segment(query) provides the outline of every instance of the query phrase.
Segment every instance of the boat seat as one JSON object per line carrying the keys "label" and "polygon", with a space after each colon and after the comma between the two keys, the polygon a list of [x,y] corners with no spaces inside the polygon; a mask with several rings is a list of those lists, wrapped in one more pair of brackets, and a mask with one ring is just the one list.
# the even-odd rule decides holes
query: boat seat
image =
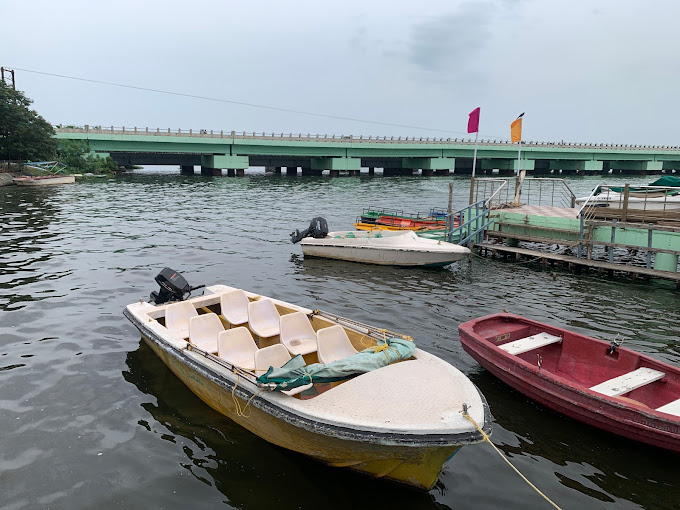
{"label": "boat seat", "polygon": [[554,343],[560,342],[563,338],[543,332],[538,334],[530,336],[497,346],[510,354],[516,355]]}
{"label": "boat seat", "polygon": [[254,370],[254,356],[258,348],[250,332],[246,327],[242,326],[223,331],[219,333],[217,341],[217,348],[218,356],[228,362],[239,367],[249,370]]}
{"label": "boat seat", "polygon": [[183,338],[188,338],[189,334],[189,322],[190,318],[198,316],[198,312],[191,302],[184,301],[179,302],[168,305],[165,312],[165,324],[166,328],[179,335]]}
{"label": "boat seat", "polygon": [[280,339],[282,344],[287,348],[291,355],[303,354],[307,354],[317,350],[317,339],[316,334],[306,314],[302,312],[296,312],[280,316]]}
{"label": "boat seat", "polygon": [[240,289],[236,289],[222,294],[220,298],[221,314],[231,325],[240,325],[248,322],[248,306],[250,302],[244,291]]}
{"label": "boat seat", "polygon": [[273,337],[280,333],[280,316],[273,302],[268,299],[262,299],[248,303],[248,310],[249,326],[252,332],[261,338]]}
{"label": "boat seat", "polygon": [[680,398],[656,409],[658,411],[677,416],[680,416]]}
{"label": "boat seat", "polygon": [[[291,356],[284,344],[279,343],[257,350],[254,355],[256,376],[264,375],[270,367],[278,368],[282,366],[290,360]],[[301,392],[312,387],[313,383],[312,383],[281,392],[291,396]]]}
{"label": "boat seat", "polygon": [[342,326],[338,325],[334,325],[326,328],[319,329],[317,332],[317,355],[320,362],[325,364],[354,355],[358,352],[352,344],[346,332]]}
{"label": "boat seat", "polygon": [[622,395],[642,386],[659,380],[665,376],[665,373],[652,369],[644,367],[603,382],[590,388],[593,391],[609,396],[617,396]]}
{"label": "boat seat", "polygon": [[200,349],[213,354],[218,353],[218,347],[217,342],[219,333],[224,331],[224,327],[218,315],[214,313],[208,313],[194,317],[189,320],[189,341]]}

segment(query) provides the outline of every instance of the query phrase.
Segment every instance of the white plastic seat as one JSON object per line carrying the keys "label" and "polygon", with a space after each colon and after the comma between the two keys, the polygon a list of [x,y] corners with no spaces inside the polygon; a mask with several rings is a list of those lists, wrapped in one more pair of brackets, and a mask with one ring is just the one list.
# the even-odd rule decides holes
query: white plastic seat
{"label": "white plastic seat", "polygon": [[258,349],[249,330],[245,327],[241,326],[220,332],[218,336],[217,345],[218,356],[232,364],[248,370],[253,370],[255,366],[254,363],[254,356]]}
{"label": "white plastic seat", "polygon": [[240,289],[235,289],[221,295],[220,300],[221,310],[221,314],[230,324],[235,325],[244,324],[248,322],[248,306],[250,302],[244,291]]}
{"label": "white plastic seat", "polygon": [[224,326],[216,313],[206,313],[189,319],[189,338],[190,342],[198,347],[198,348],[210,353],[216,354],[218,350],[217,342],[219,333],[224,332]]}
{"label": "white plastic seat", "polygon": [[186,301],[182,301],[168,305],[165,312],[165,324],[166,328],[178,334],[183,338],[187,338],[189,334],[189,322],[190,318],[198,316],[198,313],[192,303]]}
{"label": "white plastic seat", "polygon": [[320,362],[325,364],[354,355],[358,352],[354,347],[343,327],[340,324],[317,330],[317,355]]}
{"label": "white plastic seat", "polygon": [[270,367],[279,368],[291,359],[291,355],[283,344],[278,343],[267,347],[262,348],[257,350],[254,355],[255,369],[258,376],[263,375]]}
{"label": "white plastic seat", "polygon": [[[282,366],[292,358],[284,344],[279,343],[257,350],[254,355],[256,376],[260,376],[267,372],[270,367],[278,368]],[[285,390],[281,392],[291,396],[313,387],[313,383],[297,387],[290,390]]]}
{"label": "white plastic seat", "polygon": [[317,343],[316,334],[306,314],[302,312],[296,312],[280,316],[280,335],[281,343],[287,348],[291,355],[306,354],[313,352],[317,350]]}
{"label": "white plastic seat", "polygon": [[275,336],[280,333],[279,313],[272,300],[266,299],[261,299],[249,303],[248,308],[248,320],[251,331],[261,338],[265,338]]}

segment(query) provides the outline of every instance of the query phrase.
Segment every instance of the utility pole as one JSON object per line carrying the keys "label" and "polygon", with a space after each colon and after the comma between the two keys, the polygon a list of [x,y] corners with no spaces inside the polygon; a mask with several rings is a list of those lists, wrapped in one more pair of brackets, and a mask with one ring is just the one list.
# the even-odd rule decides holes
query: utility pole
{"label": "utility pole", "polygon": [[7,73],[8,78],[7,79],[8,82],[11,77],[11,81],[13,90],[16,90],[14,70],[10,69],[7,69],[3,67],[0,67],[0,75],[3,83],[7,82],[6,81],[5,74]]}

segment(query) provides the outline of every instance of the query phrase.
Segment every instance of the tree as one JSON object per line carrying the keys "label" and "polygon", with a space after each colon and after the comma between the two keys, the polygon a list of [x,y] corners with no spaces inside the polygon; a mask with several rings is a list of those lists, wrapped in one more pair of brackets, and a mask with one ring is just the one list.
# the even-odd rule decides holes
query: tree
{"label": "tree", "polygon": [[30,109],[32,102],[23,92],[14,90],[0,80],[0,159],[36,161],[55,159],[56,151],[56,142],[54,138],[54,131],[51,125],[35,111]]}
{"label": "tree", "polygon": [[85,140],[62,140],[58,146],[58,160],[63,163],[72,171],[74,170],[81,173],[106,174],[112,173],[118,169],[118,165],[110,156],[102,157],[90,152],[89,143]]}

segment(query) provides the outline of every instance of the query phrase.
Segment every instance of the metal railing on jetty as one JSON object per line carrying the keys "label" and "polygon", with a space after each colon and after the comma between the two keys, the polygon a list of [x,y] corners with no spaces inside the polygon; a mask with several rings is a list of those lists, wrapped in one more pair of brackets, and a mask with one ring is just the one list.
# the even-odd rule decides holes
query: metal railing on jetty
{"label": "metal railing on jetty", "polygon": [[[565,264],[570,268],[591,268],[611,274],[615,271],[630,273],[634,279],[638,276],[663,278],[675,281],[680,289],[678,265],[680,253],[680,187],[661,186],[600,185],[586,198],[577,200],[567,185],[560,179],[482,179],[474,179],[471,188],[471,206],[485,200],[490,210],[483,242],[475,241],[485,252],[497,252],[514,256],[518,261],[522,256],[538,261]],[[520,247],[520,241],[539,244]],[[502,243],[489,242],[490,238],[495,238]],[[549,249],[557,244],[557,251]]]}
{"label": "metal railing on jetty", "polygon": [[447,218],[445,238],[446,241],[464,246],[469,246],[483,241],[486,230],[493,222],[489,217],[490,210],[488,206],[488,200],[481,200],[477,202],[457,211],[447,214]]}

